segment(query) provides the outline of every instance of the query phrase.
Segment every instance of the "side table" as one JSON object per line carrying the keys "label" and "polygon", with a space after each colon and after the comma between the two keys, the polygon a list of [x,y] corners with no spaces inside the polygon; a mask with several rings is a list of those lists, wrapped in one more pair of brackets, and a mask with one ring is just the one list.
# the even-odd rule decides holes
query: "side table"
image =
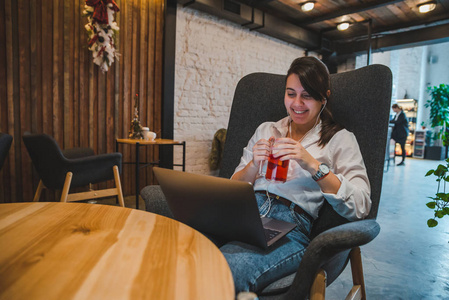
{"label": "side table", "polygon": [[151,141],[140,139],[116,139],[116,152],[118,152],[119,144],[135,145],[136,162],[122,162],[122,164],[135,164],[135,175],[136,181],[135,185],[136,199],[136,209],[139,209],[139,188],[140,190],[139,181],[140,178],[139,173],[139,169],[145,167],[149,165],[158,165],[159,163],[158,161],[150,162],[140,162],[139,153],[140,155],[140,147],[145,146],[163,145],[182,146],[182,164],[173,164],[173,166],[181,166],[183,171],[185,171],[185,149],[186,145],[185,141],[177,141],[169,139],[156,139]]}

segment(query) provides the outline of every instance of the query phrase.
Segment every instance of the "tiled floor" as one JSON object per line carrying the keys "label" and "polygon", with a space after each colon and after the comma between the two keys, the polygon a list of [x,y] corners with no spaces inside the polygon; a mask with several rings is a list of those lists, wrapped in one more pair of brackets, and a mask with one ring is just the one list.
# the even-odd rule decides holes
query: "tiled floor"
{"label": "tiled floor", "polygon": [[[380,205],[377,219],[381,227],[380,233],[374,241],[362,247],[362,256],[366,285],[367,299],[405,299],[449,299],[449,216],[439,220],[439,225],[434,228],[428,228],[426,223],[433,215],[433,211],[424,205],[429,201],[428,196],[434,196],[438,187],[434,176],[428,177],[424,176],[429,169],[435,169],[441,161],[436,161],[407,158],[405,166],[392,166],[384,175]],[[344,299],[352,281],[349,266],[327,290],[326,299]]]}

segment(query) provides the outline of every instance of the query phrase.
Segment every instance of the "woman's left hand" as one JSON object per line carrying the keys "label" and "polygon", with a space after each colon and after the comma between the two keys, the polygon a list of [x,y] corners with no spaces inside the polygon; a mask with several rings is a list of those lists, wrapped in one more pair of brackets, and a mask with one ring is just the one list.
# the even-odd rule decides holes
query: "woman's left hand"
{"label": "woman's left hand", "polygon": [[288,160],[293,160],[297,161],[300,166],[311,174],[314,175],[319,166],[320,162],[315,159],[301,144],[301,143],[293,139],[289,138],[277,138],[274,144],[272,153],[275,158],[279,157],[281,161]]}

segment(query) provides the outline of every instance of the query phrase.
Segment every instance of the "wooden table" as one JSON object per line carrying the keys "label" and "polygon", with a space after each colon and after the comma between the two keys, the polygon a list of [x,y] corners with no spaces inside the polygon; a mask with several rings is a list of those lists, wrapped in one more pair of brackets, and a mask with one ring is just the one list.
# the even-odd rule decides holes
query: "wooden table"
{"label": "wooden table", "polygon": [[157,165],[159,162],[140,162],[140,154],[139,156],[141,146],[167,145],[178,146],[182,146],[182,164],[173,164],[173,166],[181,166],[183,171],[185,171],[185,148],[186,146],[185,141],[177,141],[169,139],[156,139],[152,141],[145,140],[141,139],[116,139],[116,152],[118,152],[119,144],[135,145],[135,150],[136,162],[122,162],[122,164],[135,164],[135,173],[136,183],[135,185],[136,209],[139,209],[139,195],[140,191],[139,180],[139,169],[146,166],[151,165]]}
{"label": "wooden table", "polygon": [[134,299],[235,299],[232,275],[225,259],[217,247],[204,236],[190,227],[168,218],[139,210],[105,205],[77,203],[26,203],[0,204],[0,299],[12,300],[17,299]]}

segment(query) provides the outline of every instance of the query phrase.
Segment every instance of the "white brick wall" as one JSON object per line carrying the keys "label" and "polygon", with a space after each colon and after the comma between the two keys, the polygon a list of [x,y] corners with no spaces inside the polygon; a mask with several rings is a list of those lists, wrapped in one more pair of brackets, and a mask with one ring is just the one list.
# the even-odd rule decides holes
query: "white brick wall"
{"label": "white brick wall", "polygon": [[[186,141],[186,171],[195,173],[212,174],[208,165],[208,158],[210,153],[213,136],[218,129],[227,127],[234,91],[239,79],[250,73],[257,72],[267,72],[281,74],[285,74],[291,62],[296,58],[304,55],[304,50],[298,47],[244,28],[228,21],[219,19],[213,16],[178,5],[177,16],[175,82],[175,98],[174,139]],[[181,152],[176,148],[174,160],[178,163],[181,159]]]}

